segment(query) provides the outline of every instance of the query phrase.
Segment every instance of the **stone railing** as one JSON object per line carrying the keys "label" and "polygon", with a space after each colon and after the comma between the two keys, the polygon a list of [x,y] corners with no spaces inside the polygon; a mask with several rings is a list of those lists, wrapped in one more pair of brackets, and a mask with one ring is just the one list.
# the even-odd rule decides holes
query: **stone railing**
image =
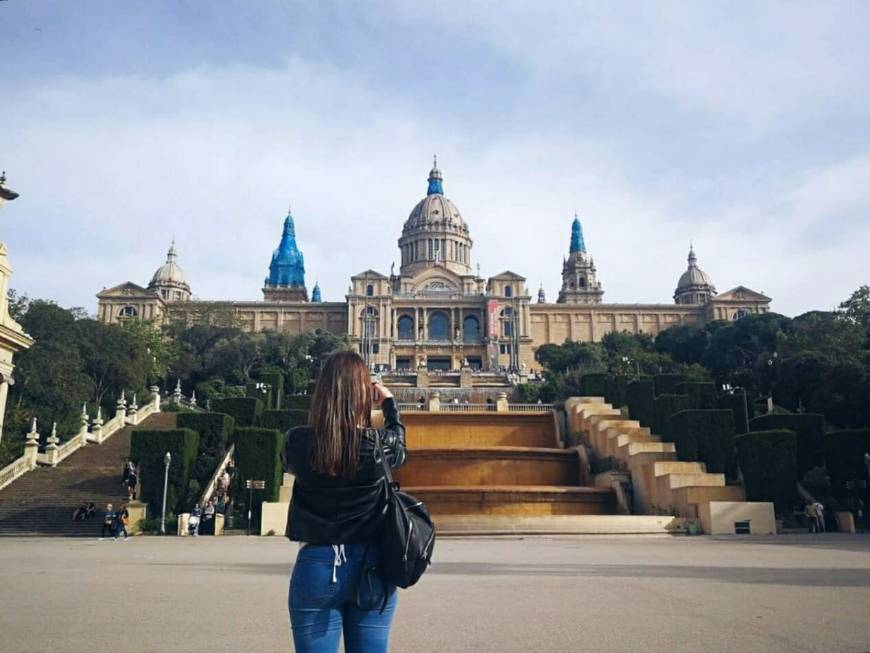
{"label": "stone railing", "polygon": [[553,404],[542,404],[508,404],[508,412],[540,413],[538,412],[549,412],[553,410]]}
{"label": "stone railing", "polygon": [[440,405],[438,409],[439,412],[492,412],[496,411],[496,405],[483,403],[482,404],[462,403],[446,403]]}
{"label": "stone railing", "polygon": [[31,428],[26,437],[24,454],[4,468],[0,470],[0,490],[38,465],[42,465],[54,467],[78,450],[90,443],[100,444],[127,425],[136,425],[149,416],[160,411],[160,397],[158,388],[154,386],[150,389],[152,397],[150,402],[141,408],[137,405],[136,396],[128,404],[123,391],[117,403],[115,416],[104,423],[102,419],[101,409],[98,408],[95,418],[91,421],[85,405],[81,415],[81,426],[79,431],[67,441],[61,444],[57,432],[56,423],[52,425],[51,433],[47,438],[44,452],[39,452],[40,435],[38,431],[36,417],[31,424]]}

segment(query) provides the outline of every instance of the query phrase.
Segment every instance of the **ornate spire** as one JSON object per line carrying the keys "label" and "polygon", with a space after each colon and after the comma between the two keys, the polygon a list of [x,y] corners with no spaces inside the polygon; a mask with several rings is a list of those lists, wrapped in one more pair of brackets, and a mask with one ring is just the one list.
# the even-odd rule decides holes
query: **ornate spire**
{"label": "ornate spire", "polygon": [[311,302],[316,303],[322,303],[321,292],[319,285],[319,282],[316,282],[314,287],[312,291]]}
{"label": "ornate spire", "polygon": [[690,240],[690,247],[688,255],[688,261],[689,267],[697,267],[697,258],[694,251],[692,242]]}
{"label": "ornate spire", "polygon": [[437,165],[437,154],[433,156],[433,167],[430,171],[428,179],[429,184],[427,192],[427,195],[431,195],[436,194],[443,195],[443,176]]}
{"label": "ornate spire", "polygon": [[585,244],[582,231],[582,227],[579,218],[575,211],[572,227],[570,247],[569,251],[570,253],[581,252],[585,253],[586,251]]}
{"label": "ornate spire", "polygon": [[545,293],[542,282],[539,287],[538,296],[538,303],[546,303],[546,298]]}
{"label": "ornate spire", "polygon": [[177,251],[175,247],[175,240],[173,235],[170,247],[167,253],[167,263],[172,263],[176,261],[177,255]]}
{"label": "ornate spire", "polygon": [[279,287],[295,286],[304,287],[304,261],[302,253],[297,247],[294,220],[288,208],[288,213],[284,220],[281,240],[278,247],[273,253],[269,269],[269,276],[266,280],[266,286]]}

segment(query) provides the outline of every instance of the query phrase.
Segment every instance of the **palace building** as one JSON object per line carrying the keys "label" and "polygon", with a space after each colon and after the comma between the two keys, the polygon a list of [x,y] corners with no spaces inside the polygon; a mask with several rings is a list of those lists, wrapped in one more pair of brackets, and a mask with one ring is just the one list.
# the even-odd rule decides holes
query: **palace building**
{"label": "palace building", "polygon": [[576,214],[572,223],[568,254],[562,265],[562,285],[555,303],[547,303],[543,287],[534,299],[527,289],[526,278],[510,270],[483,279],[472,267],[472,240],[469,225],[444,192],[444,178],[436,162],[429,174],[427,193],[410,212],[398,240],[401,264],[397,275],[393,268],[388,275],[369,269],[352,276],[343,302],[325,302],[316,283],[309,297],[305,279],[304,257],[297,243],[293,216],[287,211],[279,244],[271,258],[261,301],[240,302],[202,301],[193,299],[186,276],[179,265],[174,241],[165,261],[145,287],[130,281],[98,292],[98,319],[111,324],[127,319],[196,321],[212,319],[220,311],[229,311],[243,327],[253,331],[273,329],[296,333],[319,328],[347,336],[374,368],[454,370],[462,368],[489,370],[539,368],[533,354],[540,345],[567,341],[597,341],[611,331],[655,334],[675,324],[703,325],[714,320],[733,320],[748,314],[768,312],[771,298],[742,285],[718,294],[709,276],[700,269],[694,250],[690,247],[687,268],[677,281],[673,304],[607,304],[592,256],[587,251],[581,223]]}

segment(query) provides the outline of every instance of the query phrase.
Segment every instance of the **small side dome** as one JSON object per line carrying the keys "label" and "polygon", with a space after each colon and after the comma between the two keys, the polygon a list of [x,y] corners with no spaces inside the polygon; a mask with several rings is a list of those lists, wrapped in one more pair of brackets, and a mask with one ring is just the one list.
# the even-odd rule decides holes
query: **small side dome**
{"label": "small side dome", "polygon": [[312,291],[311,302],[314,303],[321,303],[322,301],[321,294],[321,290],[317,281]]}
{"label": "small side dome", "polygon": [[149,289],[158,291],[163,298],[169,300],[186,300],[190,298],[190,289],[183,271],[176,261],[178,256],[173,239],[167,254],[166,262],[156,270],[149,284]]}
{"label": "small side dome", "polygon": [[716,294],[716,290],[709,275],[700,269],[697,264],[697,258],[691,245],[688,257],[688,269],[680,276],[674,296],[676,303],[681,304],[702,304],[707,302],[712,296]]}

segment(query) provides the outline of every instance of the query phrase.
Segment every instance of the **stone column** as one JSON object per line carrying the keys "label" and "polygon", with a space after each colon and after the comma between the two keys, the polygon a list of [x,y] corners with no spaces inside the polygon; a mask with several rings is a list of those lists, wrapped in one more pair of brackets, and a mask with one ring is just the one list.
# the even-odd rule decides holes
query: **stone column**
{"label": "stone column", "polygon": [[120,416],[120,420],[123,422],[126,418],[127,412],[127,403],[125,397],[125,393],[123,389],[121,394],[116,405],[116,417]]}
{"label": "stone column", "polygon": [[129,412],[130,423],[134,425],[138,424],[138,407],[136,395],[134,392],[132,399]]}
{"label": "stone column", "polygon": [[437,390],[430,393],[428,403],[428,410],[431,412],[438,412],[440,409],[440,394]]}
{"label": "stone column", "polygon": [[80,420],[81,420],[80,428],[79,432],[77,436],[80,441],[80,446],[84,446],[87,442],[88,431],[89,421],[89,417],[87,413],[87,408],[86,404],[83,404],[83,408]]}
{"label": "stone column", "polygon": [[509,412],[507,394],[504,392],[498,392],[496,399],[496,412]]}
{"label": "stone column", "polygon": [[102,434],[103,420],[101,414],[101,407],[98,406],[97,413],[92,425],[91,432],[91,439],[98,444],[102,442]]}
{"label": "stone column", "polygon": [[6,375],[2,375],[2,380],[0,380],[0,443],[2,443],[3,431],[5,415],[5,408],[8,395],[8,388],[12,381],[11,377],[7,377]]}
{"label": "stone column", "polygon": [[53,467],[57,465],[57,452],[59,440],[56,429],[56,422],[53,422],[51,432],[46,443],[46,460],[49,465]]}
{"label": "stone column", "polygon": [[37,459],[40,436],[37,429],[37,419],[35,416],[32,421],[31,429],[27,434],[25,443],[24,454],[28,459],[30,468],[35,469],[37,465]]}
{"label": "stone column", "polygon": [[149,389],[152,395],[152,400],[154,404],[154,412],[160,412],[161,408],[161,399],[159,387],[156,385],[152,385]]}

